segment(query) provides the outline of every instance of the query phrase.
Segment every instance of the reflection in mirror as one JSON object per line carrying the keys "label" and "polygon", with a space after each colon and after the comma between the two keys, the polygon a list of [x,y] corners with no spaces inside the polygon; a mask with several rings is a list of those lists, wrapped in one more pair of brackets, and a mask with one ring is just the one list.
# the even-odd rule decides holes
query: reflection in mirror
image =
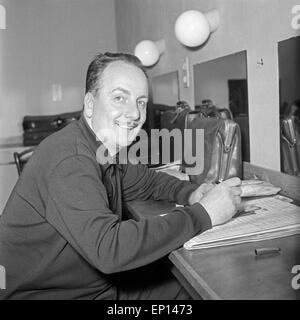
{"label": "reflection in mirror", "polygon": [[295,175],[300,176],[300,53],[300,36],[278,42],[279,71],[280,123],[281,167],[281,171],[291,175]]}
{"label": "reflection in mirror", "polygon": [[175,106],[179,99],[179,83],[178,72],[174,71],[169,73],[157,76],[150,79],[150,90],[148,107],[147,112],[147,120],[145,126],[147,130],[160,128],[160,113],[161,109],[167,106]]}
{"label": "reflection in mirror", "polygon": [[205,105],[207,107],[214,106],[219,109],[226,109],[231,111],[233,118],[239,125],[241,129],[242,141],[242,160],[250,162],[249,128],[248,107],[247,74],[246,50],[238,53],[233,54],[220,58],[199,64],[194,65],[194,80],[195,102],[195,108]]}
{"label": "reflection in mirror", "polygon": [[[143,126],[143,129],[146,131],[149,138],[151,137],[151,129],[161,129],[161,113],[171,106],[175,106],[179,99],[179,91],[178,72],[174,71],[169,73],[150,78],[149,101],[147,107],[147,114],[146,121]],[[151,153],[151,143],[152,142],[148,141],[148,153],[150,158]],[[149,157],[148,162],[149,163],[151,162]]]}
{"label": "reflection in mirror", "polygon": [[166,74],[154,77],[151,80],[152,93],[153,103],[158,104],[175,105],[179,99],[179,90],[178,73],[179,72],[175,71]]}

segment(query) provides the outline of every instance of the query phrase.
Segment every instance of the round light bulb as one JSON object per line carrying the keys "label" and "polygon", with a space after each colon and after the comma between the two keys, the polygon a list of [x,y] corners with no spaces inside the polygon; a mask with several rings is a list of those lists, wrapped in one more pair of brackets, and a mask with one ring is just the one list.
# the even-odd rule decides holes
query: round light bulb
{"label": "round light bulb", "polygon": [[151,66],[155,64],[158,61],[160,54],[156,44],[152,41],[148,40],[144,40],[140,42],[139,42],[135,48],[134,54],[139,58],[144,66]]}
{"label": "round light bulb", "polygon": [[199,11],[194,10],[190,10],[181,14],[177,19],[175,25],[175,34],[178,40],[184,45],[190,47],[195,47],[199,46],[205,42],[209,36],[210,32],[210,26],[208,21],[205,15]]}

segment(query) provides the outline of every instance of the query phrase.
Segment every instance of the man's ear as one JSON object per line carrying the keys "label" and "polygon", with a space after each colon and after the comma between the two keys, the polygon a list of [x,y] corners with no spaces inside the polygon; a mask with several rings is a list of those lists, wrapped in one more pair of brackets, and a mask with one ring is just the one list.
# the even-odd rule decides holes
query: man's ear
{"label": "man's ear", "polygon": [[94,97],[91,92],[87,92],[85,95],[84,100],[84,114],[89,120],[92,117],[94,109]]}

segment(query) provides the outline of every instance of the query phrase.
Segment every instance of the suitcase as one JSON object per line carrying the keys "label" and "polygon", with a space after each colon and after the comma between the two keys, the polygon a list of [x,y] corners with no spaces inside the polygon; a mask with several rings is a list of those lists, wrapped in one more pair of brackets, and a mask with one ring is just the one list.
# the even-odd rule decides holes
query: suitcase
{"label": "suitcase", "polygon": [[[151,139],[151,135],[151,131],[155,129],[159,130],[164,127],[164,123],[160,122],[166,118],[161,116],[165,114],[168,115],[171,110],[171,118],[174,118],[174,112],[176,113],[183,108],[184,102],[179,101],[176,105],[170,106],[171,105],[160,104],[149,102],[147,109],[147,116],[146,121],[143,128],[147,133],[149,139]],[[161,156],[162,152],[162,145],[160,140],[159,143],[158,150],[155,148],[152,150],[151,140],[148,141],[148,167],[153,168],[160,166],[165,164]],[[158,162],[152,162],[151,155],[154,152],[158,158]],[[173,161],[173,156],[171,155],[170,161]],[[171,145],[174,143],[171,141]]]}
{"label": "suitcase", "polygon": [[78,120],[83,112],[81,111],[75,111],[77,112],[64,113],[55,115],[43,116],[25,116],[22,123],[24,132],[23,133],[23,145],[26,146],[38,145],[41,141],[51,134],[61,129],[73,121]]}

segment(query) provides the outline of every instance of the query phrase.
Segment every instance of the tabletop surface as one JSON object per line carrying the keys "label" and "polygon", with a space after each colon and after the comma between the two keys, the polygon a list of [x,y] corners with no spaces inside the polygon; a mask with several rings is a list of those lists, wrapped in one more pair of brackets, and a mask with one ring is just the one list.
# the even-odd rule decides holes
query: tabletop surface
{"label": "tabletop surface", "polygon": [[[279,299],[300,299],[300,290],[293,289],[292,284],[292,280],[295,275],[292,271],[293,266],[300,265],[300,235],[269,240],[222,247],[199,250],[193,250],[189,251],[182,248],[172,252],[169,257],[172,262],[189,283],[199,294],[202,298],[209,299],[268,299],[272,300]],[[255,256],[255,249],[263,247],[279,247],[281,250],[279,254],[271,254],[259,256]]]}
{"label": "tabletop surface", "polygon": [[[194,250],[188,250],[181,248],[172,252],[169,256],[169,258],[176,270],[176,276],[191,288],[194,293],[193,297],[195,298],[195,294],[204,299],[300,299],[300,290],[293,289],[292,284],[293,278],[297,275],[291,272],[294,265],[299,265],[298,273],[300,270],[300,235],[274,239],[208,249]],[[128,203],[127,207],[134,218],[138,220],[144,217],[165,213],[173,209],[176,205],[163,201],[143,201],[138,200]],[[280,247],[280,253],[257,256],[255,254],[255,249],[263,247]],[[298,281],[300,285],[300,278]]]}

